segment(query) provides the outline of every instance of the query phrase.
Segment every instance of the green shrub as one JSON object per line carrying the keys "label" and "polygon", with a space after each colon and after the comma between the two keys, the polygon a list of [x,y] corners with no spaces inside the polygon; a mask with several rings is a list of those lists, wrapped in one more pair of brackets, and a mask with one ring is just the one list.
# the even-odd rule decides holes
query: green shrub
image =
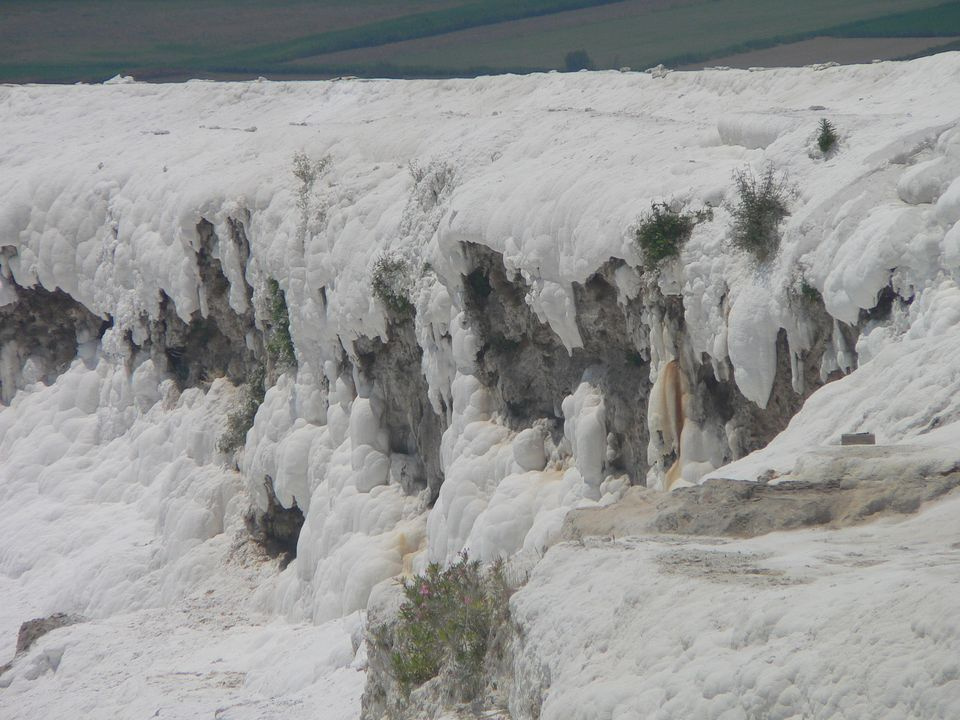
{"label": "green shrub", "polygon": [[817,142],[820,151],[825,155],[829,154],[836,146],[839,139],[835,128],[826,118],[820,120]]}
{"label": "green shrub", "polygon": [[789,194],[785,176],[776,172],[771,164],[758,178],[748,169],[736,172],[734,178],[738,196],[737,203],[730,209],[733,216],[732,241],[735,246],[752,254],[762,263],[777,253],[780,242],[780,224],[789,214],[787,199]]}
{"label": "green shrub", "polygon": [[640,219],[636,232],[636,238],[643,254],[645,265],[652,267],[669,258],[678,256],[682,246],[689,238],[694,227],[699,223],[712,219],[712,213],[710,209],[693,212],[676,212],[665,202],[656,203],[651,204],[651,210]]}
{"label": "green shrub", "polygon": [[261,365],[257,365],[249,374],[240,392],[240,405],[227,417],[227,428],[218,440],[218,450],[224,453],[231,453],[244,445],[248,430],[253,426],[255,415],[265,396],[265,368]]}
{"label": "green shrub", "polygon": [[806,301],[810,303],[822,304],[823,300],[822,295],[817,289],[806,280],[802,280],[800,286],[800,296]]}
{"label": "green shrub", "polygon": [[464,552],[458,561],[445,570],[436,564],[429,565],[425,572],[404,583],[405,601],[399,610],[399,621],[394,634],[391,662],[394,675],[404,694],[447,670],[456,681],[461,699],[467,701],[475,697],[482,689],[483,666],[495,631],[509,620],[508,602],[510,594],[501,563],[496,563],[484,573],[478,561],[471,561]]}
{"label": "green shrub", "polygon": [[396,253],[382,253],[374,262],[371,285],[374,296],[391,311],[401,316],[413,315],[414,307],[411,298],[414,282],[412,264],[401,255]]}
{"label": "green shrub", "polygon": [[277,281],[272,278],[268,280],[269,308],[271,326],[269,339],[267,345],[268,354],[276,366],[280,368],[288,368],[294,366],[296,362],[294,347],[289,327],[289,314],[284,294]]}
{"label": "green shrub", "polygon": [[787,296],[789,301],[794,309],[799,312],[812,313],[817,314],[824,306],[824,301],[822,295],[818,289],[813,285],[802,275],[796,275],[787,288]]}
{"label": "green shrub", "polygon": [[452,193],[458,182],[459,173],[457,167],[449,161],[435,159],[424,165],[415,160],[410,161],[408,167],[414,183],[414,196],[417,203],[422,209],[427,211],[431,210]]}

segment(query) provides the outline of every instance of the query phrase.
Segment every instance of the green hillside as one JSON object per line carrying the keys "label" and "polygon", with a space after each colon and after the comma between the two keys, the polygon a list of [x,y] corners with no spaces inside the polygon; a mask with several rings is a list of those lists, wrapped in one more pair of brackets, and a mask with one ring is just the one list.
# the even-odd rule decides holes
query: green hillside
{"label": "green hillside", "polygon": [[677,65],[818,36],[835,38],[930,37],[917,54],[960,39],[960,1],[943,4],[941,0],[806,0],[621,0],[235,0],[0,0],[0,82],[57,82],[98,81],[122,72],[146,80],[176,80],[191,77],[326,77],[343,74],[403,76],[453,76],[492,72],[562,69],[567,52],[584,49],[597,69],[628,65],[640,69],[660,62]]}

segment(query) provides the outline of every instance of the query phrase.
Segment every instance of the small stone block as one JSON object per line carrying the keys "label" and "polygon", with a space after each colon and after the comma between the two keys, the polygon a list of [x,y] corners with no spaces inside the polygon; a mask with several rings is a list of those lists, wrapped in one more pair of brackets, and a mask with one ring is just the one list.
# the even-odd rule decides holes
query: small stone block
{"label": "small stone block", "polygon": [[875,435],[873,433],[866,432],[858,433],[841,434],[841,445],[845,446],[858,445],[875,445],[876,443]]}

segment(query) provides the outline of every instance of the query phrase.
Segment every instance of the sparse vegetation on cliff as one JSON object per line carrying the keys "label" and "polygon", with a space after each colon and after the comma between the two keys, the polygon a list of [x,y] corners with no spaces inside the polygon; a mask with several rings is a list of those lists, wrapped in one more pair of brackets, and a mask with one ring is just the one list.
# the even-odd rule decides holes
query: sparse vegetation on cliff
{"label": "sparse vegetation on cliff", "polygon": [[683,245],[689,238],[696,224],[713,219],[712,210],[708,209],[690,212],[674,210],[667,202],[653,202],[649,212],[642,216],[636,230],[636,239],[642,251],[645,265],[652,267],[669,258],[678,256]]}
{"label": "sparse vegetation on cliff", "polygon": [[276,280],[270,279],[268,283],[268,296],[271,327],[267,347],[268,354],[277,368],[282,370],[296,365],[295,351],[290,331],[289,313],[284,294]]}
{"label": "sparse vegetation on cliff", "polygon": [[382,253],[376,260],[374,264],[371,285],[374,296],[389,310],[399,315],[404,316],[413,314],[414,308],[411,298],[414,283],[412,266],[410,262],[400,254],[392,253]]}
{"label": "sparse vegetation on cliff", "polygon": [[737,193],[736,204],[730,208],[733,218],[732,241],[735,246],[750,253],[761,263],[777,254],[780,243],[780,224],[790,214],[787,203],[789,193],[785,175],[778,173],[772,165],[768,166],[758,178],[750,169],[739,170],[734,176]]}
{"label": "sparse vegetation on cliff", "polygon": [[826,156],[836,148],[839,139],[834,126],[828,119],[822,118],[818,127],[818,134],[817,143],[821,152]]}
{"label": "sparse vegetation on cliff", "polygon": [[239,406],[227,417],[227,428],[218,440],[218,450],[224,453],[231,453],[243,446],[246,440],[246,434],[253,425],[256,413],[263,401],[265,394],[265,368],[261,365],[257,365],[249,374],[239,393]]}

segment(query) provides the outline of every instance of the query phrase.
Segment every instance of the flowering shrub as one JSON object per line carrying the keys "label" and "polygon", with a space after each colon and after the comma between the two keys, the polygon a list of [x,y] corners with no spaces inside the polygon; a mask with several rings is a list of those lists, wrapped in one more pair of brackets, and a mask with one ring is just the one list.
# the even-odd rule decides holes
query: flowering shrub
{"label": "flowering shrub", "polygon": [[401,607],[391,657],[394,675],[405,694],[446,670],[452,673],[460,687],[463,701],[471,699],[480,692],[483,667],[493,630],[508,619],[509,589],[504,578],[502,564],[496,563],[484,573],[478,561],[470,561],[464,552],[455,563],[445,570],[438,564],[430,564],[425,572],[404,583],[405,601]]}

